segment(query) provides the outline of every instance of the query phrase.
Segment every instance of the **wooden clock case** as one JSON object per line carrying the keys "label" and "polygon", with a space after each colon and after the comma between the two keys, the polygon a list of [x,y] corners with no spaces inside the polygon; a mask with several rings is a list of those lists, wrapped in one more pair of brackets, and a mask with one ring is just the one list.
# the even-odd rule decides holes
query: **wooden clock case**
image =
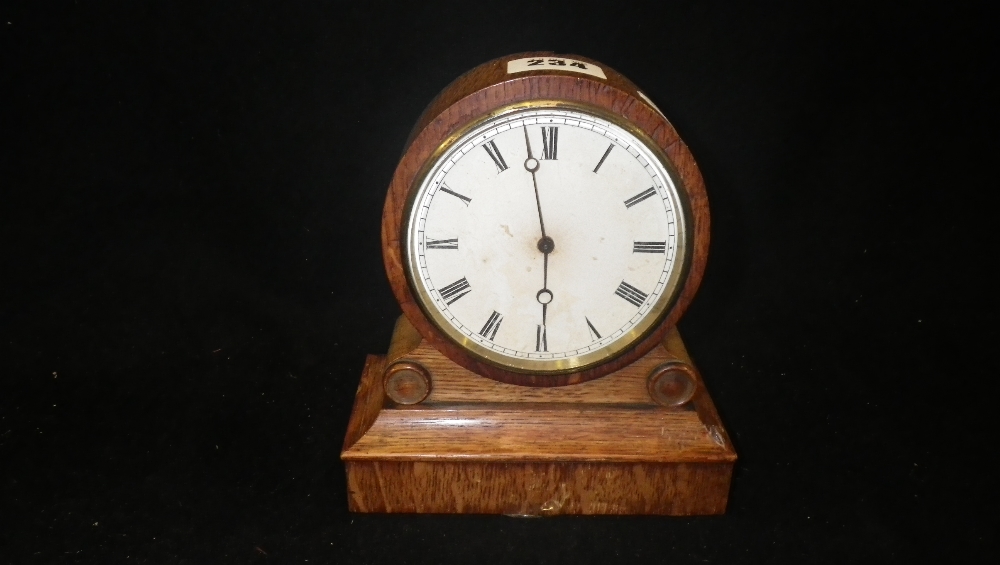
{"label": "wooden clock case", "polygon": [[[350,510],[361,512],[496,513],[515,515],[594,514],[719,514],[725,510],[736,453],[675,326],[700,284],[708,251],[709,215],[703,180],[691,154],[668,121],[629,80],[601,63],[577,56],[557,56],[550,53],[520,53],[485,63],[452,82],[427,108],[415,127],[388,190],[382,225],[383,254],[389,280],[404,314],[397,322],[387,355],[367,357],[341,455],[346,467]],[[477,118],[514,105],[539,101],[565,102],[592,108],[636,128],[657,146],[673,164],[689,209],[693,247],[677,299],[656,328],[624,354],[604,364],[558,375],[536,375],[510,371],[473,357],[438,331],[415,301],[404,270],[401,232],[412,186],[442,144]],[[545,62],[571,61],[601,69],[606,78],[551,66],[508,74],[508,62],[531,57]]]}

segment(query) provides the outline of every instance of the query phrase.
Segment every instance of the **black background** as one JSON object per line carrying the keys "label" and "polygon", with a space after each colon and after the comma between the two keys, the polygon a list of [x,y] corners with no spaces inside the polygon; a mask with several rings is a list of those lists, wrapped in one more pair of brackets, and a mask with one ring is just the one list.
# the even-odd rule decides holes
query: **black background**
{"label": "black background", "polygon": [[[720,4],[683,2],[333,4],[285,2],[179,7],[164,2],[81,2],[4,4],[0,11],[0,127],[0,563],[367,563],[514,562],[518,563],[984,561],[996,548],[993,388],[998,366],[994,352],[991,222],[996,114],[990,20],[985,11],[948,1],[928,10],[909,3]],[[680,326],[740,452],[727,515],[703,518],[553,518],[349,515],[339,452],[364,354],[384,352],[398,311],[381,264],[379,226],[384,193],[410,128],[431,98],[457,75],[493,57],[532,48],[590,56],[626,74],[658,103],[690,146],[706,178],[713,215],[712,248],[704,285]]]}

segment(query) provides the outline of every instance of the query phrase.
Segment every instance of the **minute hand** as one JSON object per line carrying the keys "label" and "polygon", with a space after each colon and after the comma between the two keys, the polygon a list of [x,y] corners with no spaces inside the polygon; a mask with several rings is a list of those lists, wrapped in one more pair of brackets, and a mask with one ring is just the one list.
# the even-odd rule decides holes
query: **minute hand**
{"label": "minute hand", "polygon": [[529,138],[525,126],[523,128],[528,157],[524,164],[525,169],[531,173],[533,183],[542,239],[546,238],[546,235],[544,223],[537,182],[536,173],[540,167],[540,161],[534,158],[531,150]]}
{"label": "minute hand", "polygon": [[540,167],[540,162],[532,156],[529,138],[525,127],[523,128],[528,156],[524,163],[525,169],[532,174],[533,185],[541,232],[541,237],[537,244],[537,248],[544,254],[543,281],[543,290],[547,290],[547,264],[548,254],[554,250],[554,240],[546,234],[537,181],[536,173]]}

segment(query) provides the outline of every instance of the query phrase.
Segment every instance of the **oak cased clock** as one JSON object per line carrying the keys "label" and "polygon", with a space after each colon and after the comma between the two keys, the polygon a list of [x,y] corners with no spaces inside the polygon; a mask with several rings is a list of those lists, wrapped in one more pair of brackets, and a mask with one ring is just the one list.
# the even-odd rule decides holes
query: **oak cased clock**
{"label": "oak cased clock", "polygon": [[735,454],[703,384],[676,331],[676,324],[698,288],[707,258],[709,219],[704,183],[691,154],[660,110],[632,83],[606,65],[581,57],[526,52],[491,61],[459,77],[432,102],[416,125],[389,188],[382,223],[383,255],[391,286],[403,311],[386,356],[368,357],[342,455],[347,467],[350,506],[355,511],[538,514],[718,513],[724,510]]}

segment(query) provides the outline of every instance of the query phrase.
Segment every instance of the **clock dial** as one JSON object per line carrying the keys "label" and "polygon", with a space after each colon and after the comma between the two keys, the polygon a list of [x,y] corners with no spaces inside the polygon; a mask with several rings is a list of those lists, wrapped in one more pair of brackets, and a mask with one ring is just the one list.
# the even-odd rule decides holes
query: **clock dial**
{"label": "clock dial", "polygon": [[545,107],[502,113],[458,137],[441,154],[418,185],[407,220],[405,250],[411,285],[426,314],[444,333],[482,359],[510,369],[543,373],[574,370],[602,362],[623,352],[655,326],[675,299],[686,258],[685,214],[676,179],[661,156],[643,137],[595,114],[575,108]]}

